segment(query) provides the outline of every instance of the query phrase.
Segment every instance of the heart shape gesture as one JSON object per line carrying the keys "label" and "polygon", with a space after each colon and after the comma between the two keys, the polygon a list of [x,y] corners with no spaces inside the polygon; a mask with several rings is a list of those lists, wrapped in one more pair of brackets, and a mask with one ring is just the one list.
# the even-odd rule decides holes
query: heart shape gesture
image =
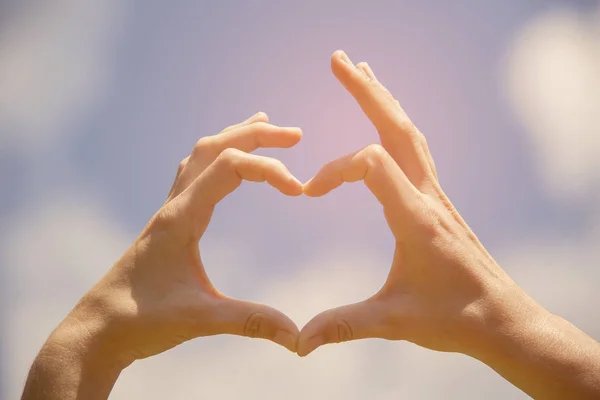
{"label": "heart shape gesture", "polygon": [[[299,128],[284,128],[271,125],[263,112],[216,135],[200,139],[189,157],[182,161],[167,200],[126,253],[82,299],[49,338],[33,364],[22,399],[57,398],[106,399],[121,371],[135,360],[158,354],[192,338],[220,334],[231,334],[269,339],[304,357],[323,344],[366,338],[406,340],[434,350],[460,352],[481,360],[536,398],[596,398],[600,390],[600,348],[595,341],[565,321],[550,314],[523,292],[490,256],[445,195],[438,182],[435,166],[423,136],[365,62],[355,65],[340,50],[332,56],[333,73],[357,101],[378,131],[381,141],[325,165],[310,181],[302,185],[279,160],[249,154],[258,147],[292,147],[303,135]],[[323,196],[343,183],[363,180],[379,201],[397,245],[387,280],[377,293],[361,302],[329,310],[314,317],[301,331],[286,315],[266,305],[233,299],[221,294],[211,283],[203,266],[199,244],[217,203],[245,180],[268,183],[287,195]]]}
{"label": "heart shape gesture", "polygon": [[[260,147],[291,147],[301,140],[301,129],[280,127],[269,124],[266,114],[260,113],[215,135],[200,138],[190,155],[181,162],[167,200],[126,253],[94,288],[85,295],[66,320],[76,322],[57,331],[66,339],[94,310],[90,331],[98,331],[111,339],[104,342],[117,357],[113,362],[123,368],[135,360],[160,353],[193,338],[218,334],[231,334],[269,339],[303,356],[324,344],[371,337],[407,340],[437,350],[460,351],[475,343],[484,309],[498,306],[488,287],[517,287],[496,264],[458,214],[439,186],[436,171],[424,137],[416,128],[393,97],[377,79],[366,63],[353,64],[343,52],[339,51],[332,56],[332,68],[336,77],[355,98],[380,133],[381,142],[327,164],[305,185],[299,182],[280,161],[249,153]],[[245,180],[268,183],[287,195],[322,196],[343,183],[363,180],[382,204],[387,221],[396,240],[396,249],[389,277],[379,292],[363,302],[327,311],[313,318],[301,331],[287,316],[269,306],[230,298],[219,292],[211,283],[204,268],[198,243],[209,223],[216,204]]]}

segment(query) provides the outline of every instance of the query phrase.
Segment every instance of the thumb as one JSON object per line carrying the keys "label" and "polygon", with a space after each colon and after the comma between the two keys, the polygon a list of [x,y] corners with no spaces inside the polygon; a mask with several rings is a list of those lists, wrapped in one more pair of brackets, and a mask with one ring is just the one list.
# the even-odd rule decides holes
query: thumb
{"label": "thumb", "polygon": [[219,329],[220,333],[232,334],[242,336],[267,339],[287,348],[292,352],[296,352],[296,347],[299,331],[297,326],[291,319],[281,312],[269,306],[252,302],[228,298],[222,298],[216,310],[215,317],[218,321]]}
{"label": "thumb", "polygon": [[325,311],[317,315],[304,326],[301,331],[298,339],[297,352],[299,356],[304,357],[319,347],[325,344],[342,342],[360,339],[382,337],[384,325],[384,322],[378,305],[372,298],[358,303],[343,306]]}

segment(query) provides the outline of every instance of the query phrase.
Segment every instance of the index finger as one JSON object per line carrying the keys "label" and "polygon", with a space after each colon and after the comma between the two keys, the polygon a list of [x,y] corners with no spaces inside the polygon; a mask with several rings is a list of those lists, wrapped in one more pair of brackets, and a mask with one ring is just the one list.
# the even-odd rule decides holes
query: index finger
{"label": "index finger", "polygon": [[421,144],[421,135],[400,105],[389,92],[375,77],[370,68],[357,68],[343,51],[339,50],[332,55],[331,62],[331,67],[335,76],[356,100],[362,109],[378,131],[382,145],[402,169],[417,188],[421,188],[434,177]]}
{"label": "index finger", "polygon": [[[327,164],[310,180],[304,186],[304,193],[309,196],[314,197],[322,196],[346,182],[355,182],[363,179],[365,184],[383,206],[386,216],[407,216],[415,207],[419,193],[402,171],[382,146],[378,145],[370,145],[357,152],[349,154]],[[396,235],[395,227],[391,226]]]}
{"label": "index finger", "polygon": [[231,127],[214,136],[205,136],[198,141],[186,165],[184,170],[178,178],[174,188],[169,198],[173,198],[183,191],[227,148],[232,148],[247,152],[251,152],[259,148],[290,148],[299,142],[302,136],[301,129],[293,127],[280,127],[261,121],[249,123],[241,124],[235,127]]}
{"label": "index finger", "polygon": [[187,224],[191,222],[193,235],[199,239],[208,225],[212,211],[218,202],[237,188],[243,180],[257,182],[266,182],[284,194],[290,196],[300,196],[303,192],[303,186],[280,161],[272,158],[246,153],[234,148],[229,148],[220,153],[216,160],[197,177],[182,193],[180,200],[183,211],[181,220]]}

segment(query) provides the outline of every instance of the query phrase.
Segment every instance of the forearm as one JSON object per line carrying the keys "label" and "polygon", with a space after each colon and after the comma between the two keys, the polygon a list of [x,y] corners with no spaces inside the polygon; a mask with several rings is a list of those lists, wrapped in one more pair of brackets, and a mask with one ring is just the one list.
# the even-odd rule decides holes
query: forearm
{"label": "forearm", "polygon": [[63,323],[53,333],[44,345],[33,363],[25,385],[22,400],[36,400],[40,399],[49,400],[59,399],[64,400],[84,399],[94,400],[107,399],[123,367],[118,363],[99,345],[95,332],[86,327]]}
{"label": "forearm", "polygon": [[520,323],[490,333],[487,347],[473,355],[492,368],[513,384],[534,398],[538,399],[600,399],[600,344],[583,332],[562,318],[547,312],[540,312]]}

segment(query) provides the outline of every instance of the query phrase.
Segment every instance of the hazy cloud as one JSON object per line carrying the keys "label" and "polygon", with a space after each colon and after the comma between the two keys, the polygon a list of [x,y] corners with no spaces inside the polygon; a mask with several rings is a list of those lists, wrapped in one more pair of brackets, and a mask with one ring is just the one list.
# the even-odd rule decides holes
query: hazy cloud
{"label": "hazy cloud", "polygon": [[508,92],[511,104],[530,134],[529,138],[537,163],[537,168],[549,194],[557,199],[572,200],[586,195],[590,184],[599,182],[600,176],[600,118],[600,34],[600,11],[586,15],[570,9],[555,9],[538,16],[519,31],[510,49],[506,71]]}
{"label": "hazy cloud", "polygon": [[110,50],[119,27],[126,2],[115,0],[102,1],[86,0],[80,1],[61,0],[49,2],[33,2],[17,7],[18,13],[0,29],[0,110],[0,149],[12,149],[29,152],[45,148],[70,131],[69,126],[84,114],[100,99],[110,73]]}

